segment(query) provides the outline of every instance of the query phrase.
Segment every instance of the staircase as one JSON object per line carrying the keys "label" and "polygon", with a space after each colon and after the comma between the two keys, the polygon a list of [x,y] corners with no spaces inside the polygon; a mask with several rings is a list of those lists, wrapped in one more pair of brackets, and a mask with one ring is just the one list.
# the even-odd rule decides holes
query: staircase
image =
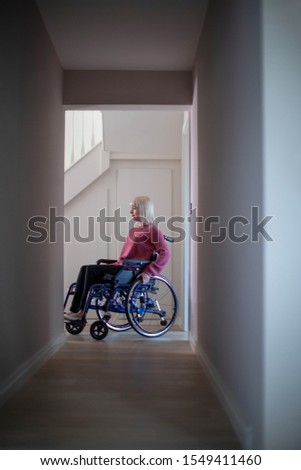
{"label": "staircase", "polygon": [[104,150],[101,111],[66,111],[65,139],[65,183],[64,204],[66,205],[76,197],[107,170],[110,165],[110,153]]}

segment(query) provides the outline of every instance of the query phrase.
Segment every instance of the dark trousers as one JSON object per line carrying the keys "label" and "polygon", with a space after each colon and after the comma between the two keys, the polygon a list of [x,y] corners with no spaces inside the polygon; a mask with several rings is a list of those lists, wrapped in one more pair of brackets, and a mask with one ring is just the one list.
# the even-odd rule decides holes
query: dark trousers
{"label": "dark trousers", "polygon": [[118,273],[123,266],[117,265],[88,265],[86,266],[82,266],[80,270],[76,284],[75,292],[71,306],[70,311],[76,313],[80,310],[84,310],[87,295],[89,290],[92,285],[101,282],[105,274],[110,274],[114,275]]}

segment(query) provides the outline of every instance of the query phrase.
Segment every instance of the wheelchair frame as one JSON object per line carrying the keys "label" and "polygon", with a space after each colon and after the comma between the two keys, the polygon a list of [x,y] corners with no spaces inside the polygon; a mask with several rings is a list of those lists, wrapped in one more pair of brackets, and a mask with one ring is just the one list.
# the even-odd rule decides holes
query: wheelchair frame
{"label": "wheelchair frame", "polygon": [[[84,314],[81,320],[65,321],[67,331],[73,335],[79,335],[87,324],[86,317],[89,310],[95,310],[98,318],[90,327],[90,335],[97,340],[102,340],[107,336],[109,329],[116,331],[125,331],[132,328],[140,335],[151,338],[158,337],[168,332],[174,324],[177,316],[178,302],[177,295],[174,288],[167,278],[161,275],[151,277],[148,283],[144,284],[136,277],[150,261],[134,260],[124,260],[122,269],[115,275],[106,274],[104,281],[91,286],[87,295],[84,310]],[[74,295],[76,283],[72,283],[67,292],[64,303],[65,308],[71,295]],[[113,260],[98,260],[109,264]]]}

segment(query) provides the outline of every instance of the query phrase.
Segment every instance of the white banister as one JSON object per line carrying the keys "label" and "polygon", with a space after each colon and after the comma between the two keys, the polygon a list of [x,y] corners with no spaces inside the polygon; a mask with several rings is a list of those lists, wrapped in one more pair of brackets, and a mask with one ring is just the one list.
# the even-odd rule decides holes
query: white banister
{"label": "white banister", "polygon": [[99,111],[92,111],[88,110],[80,111],[65,111],[65,171],[69,168],[103,140],[103,134],[102,113]]}

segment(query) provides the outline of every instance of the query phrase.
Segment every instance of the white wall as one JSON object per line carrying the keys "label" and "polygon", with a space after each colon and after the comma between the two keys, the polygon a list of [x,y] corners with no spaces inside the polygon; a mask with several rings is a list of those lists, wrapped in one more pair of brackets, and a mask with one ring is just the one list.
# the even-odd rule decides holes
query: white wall
{"label": "white wall", "polygon": [[260,218],[272,214],[273,218],[266,228],[275,241],[269,242],[213,245],[207,242],[200,245],[192,244],[192,267],[192,275],[197,280],[199,296],[192,304],[192,324],[197,327],[192,336],[193,342],[232,421],[244,447],[272,449],[301,449],[300,365],[301,347],[299,332],[301,328],[299,275],[301,258],[298,237],[301,228],[299,219],[301,166],[300,162],[301,108],[300,81],[301,6],[299,1],[265,0],[231,0],[224,2],[212,0],[209,5],[195,65],[194,98],[192,116],[192,201],[197,202],[200,215],[220,215],[225,222],[232,215],[239,214],[248,217],[251,205],[260,207]]}
{"label": "white wall", "polygon": [[0,331],[0,359],[1,363],[0,402],[6,399],[41,362],[46,359],[61,342],[63,329],[62,314],[62,267],[63,247],[61,238],[54,244],[29,245],[26,241],[28,217],[39,214],[47,216],[49,205],[56,206],[62,214],[63,190],[63,155],[64,139],[63,128],[64,118],[61,105],[62,71],[34,2],[17,1],[12,3],[5,2],[1,16],[1,44],[5,45],[2,52],[1,65],[2,70],[0,91],[1,95],[1,195],[0,199],[2,224],[1,231],[1,273],[0,288],[2,323]]}
{"label": "white wall", "polygon": [[[65,215],[70,221],[75,216],[79,216],[83,235],[87,234],[87,217],[97,217],[101,209],[105,208],[106,214],[112,216],[115,209],[121,208],[121,216],[127,217],[127,222],[121,225],[121,234],[126,235],[130,218],[129,213],[129,203],[135,195],[148,195],[153,199],[155,206],[155,216],[163,216],[182,215],[181,200],[181,138],[183,118],[183,112],[155,111],[123,111],[103,111],[104,137],[104,145],[106,150],[111,156],[110,168],[92,184],[83,191],[65,207]],[[107,242],[99,238],[99,224],[96,222],[95,240],[88,243],[78,243],[74,239],[69,243],[65,244],[65,288],[76,279],[79,267],[83,264],[93,263],[100,258],[115,258],[119,256],[122,243],[115,240],[114,235],[111,242]],[[174,282],[181,299],[182,279],[181,272],[181,262],[182,244],[168,245],[172,253],[172,258],[163,273]],[[106,223],[106,234],[113,236],[113,223]],[[167,234],[173,234],[161,223],[159,227]],[[182,324],[181,313],[178,318]]]}
{"label": "white wall", "polygon": [[265,300],[264,306],[265,312],[265,411],[264,444],[266,448],[275,449],[280,448],[301,449],[301,371],[300,364],[301,352],[300,277],[301,255],[299,237],[301,230],[300,210],[301,192],[300,180],[301,174],[301,160],[300,156],[301,138],[301,94],[300,90],[301,62],[300,48],[301,40],[301,2],[296,0],[263,0],[263,50],[264,122],[264,184],[265,212],[274,215],[272,226],[275,241],[265,246],[265,266],[264,270]]}
{"label": "white wall", "polygon": [[[229,0],[225,2],[210,0],[196,58],[194,84],[194,97],[192,113],[192,132],[191,199],[200,216],[221,216],[220,226],[225,226],[232,216],[239,215],[250,219],[251,206],[259,206],[262,214],[263,208],[261,123],[262,119],[261,94],[260,31],[260,2],[253,0]],[[191,243],[191,273],[193,290],[191,291],[192,341],[206,368],[244,446],[261,446],[261,423],[263,408],[263,242],[238,244],[228,240],[219,244],[213,244],[208,233],[204,235],[203,243]]]}
{"label": "white wall", "polygon": [[114,111],[103,111],[104,129],[104,148],[111,152],[111,158],[120,158],[124,157],[139,158],[144,157],[160,159],[172,159],[181,157],[181,130],[183,122],[183,112],[179,111],[171,111],[139,110],[139,112],[134,110],[116,110]]}

